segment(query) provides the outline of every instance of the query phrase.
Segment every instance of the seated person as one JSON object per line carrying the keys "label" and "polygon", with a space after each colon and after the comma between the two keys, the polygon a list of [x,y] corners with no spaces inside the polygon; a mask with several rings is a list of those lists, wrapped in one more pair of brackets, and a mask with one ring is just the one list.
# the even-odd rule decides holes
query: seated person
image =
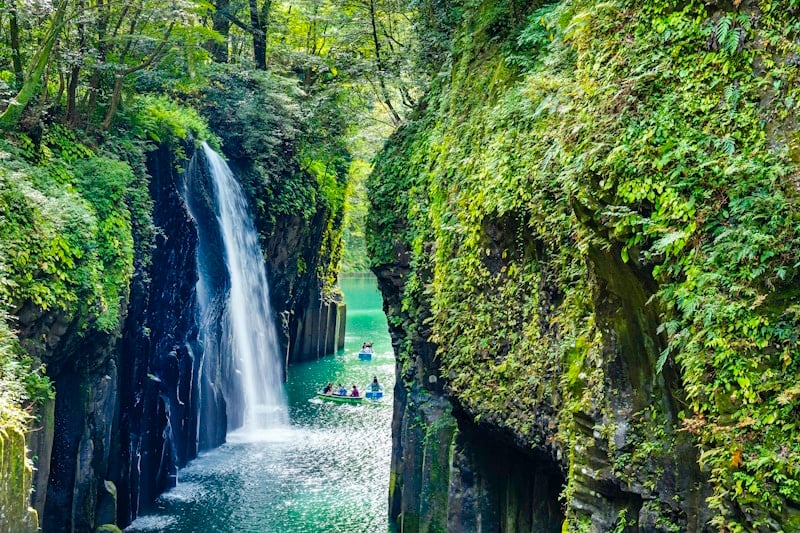
{"label": "seated person", "polygon": [[354,397],[359,397],[359,392],[355,384],[352,387],[351,396]]}
{"label": "seated person", "polygon": [[346,396],[347,395],[347,391],[345,387],[340,383],[338,387],[338,395],[342,396]]}
{"label": "seated person", "polygon": [[328,382],[326,386],[323,388],[322,393],[327,395],[332,393],[333,385],[332,387],[332,382]]}

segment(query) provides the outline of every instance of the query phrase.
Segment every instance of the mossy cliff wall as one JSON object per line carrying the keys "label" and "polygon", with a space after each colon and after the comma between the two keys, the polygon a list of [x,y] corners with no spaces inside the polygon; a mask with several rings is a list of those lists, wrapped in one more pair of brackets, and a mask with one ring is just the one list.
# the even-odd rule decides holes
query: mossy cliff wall
{"label": "mossy cliff wall", "polygon": [[38,517],[36,511],[30,504],[30,495],[32,488],[33,470],[32,465],[26,454],[25,426],[9,420],[0,420],[0,518],[0,533],[23,533],[34,532],[38,530]]}
{"label": "mossy cliff wall", "polygon": [[[6,450],[15,458],[0,465],[0,479],[11,479],[0,495],[14,502],[12,531],[22,531],[35,523],[27,506],[37,509],[42,531],[92,531],[106,523],[125,525],[153,502],[161,491],[175,485],[177,469],[195,456],[198,450],[223,443],[228,423],[223,385],[227,369],[207,363],[201,380],[198,371],[204,348],[197,340],[196,256],[198,248],[197,222],[187,211],[183,179],[196,147],[189,137],[218,141],[198,113],[164,98],[143,98],[118,137],[111,135],[106,144],[90,148],[63,125],[44,125],[35,139],[24,133],[0,142],[0,419],[14,414],[28,430],[28,452],[36,467],[33,495],[27,504],[16,496],[29,497],[30,471],[17,467],[25,464],[25,447],[15,440]],[[335,325],[337,305],[331,292],[341,239],[341,215],[346,163],[332,163],[322,175],[301,167],[297,136],[284,136],[282,142],[242,153],[231,138],[229,152],[256,215],[269,272],[276,322],[286,333],[284,347],[291,346],[305,317],[320,309]],[[223,139],[231,130],[245,131],[248,125],[235,121],[216,125]],[[215,110],[225,116],[236,115],[223,105]],[[233,80],[224,87],[238,87]]]}
{"label": "mossy cliff wall", "polygon": [[[796,420],[800,401],[800,348],[797,344],[798,318],[798,134],[794,116],[800,91],[796,59],[800,54],[797,2],[610,1],[524,2],[488,0],[427,3],[420,31],[448,37],[443,62],[429,66],[438,73],[420,109],[383,149],[370,180],[369,249],[383,294],[398,361],[390,510],[407,531],[459,529],[465,516],[503,516],[498,529],[538,531],[562,527],[570,531],[796,530],[800,525],[800,442]],[[493,451],[541,481],[532,486],[479,484],[485,491],[464,506],[466,487],[493,477],[489,466],[467,448]],[[429,514],[418,495],[430,491],[448,503],[449,515]],[[508,508],[523,509],[528,522],[512,522]],[[552,504],[533,510],[536,491]],[[449,416],[450,432],[435,429]]]}
{"label": "mossy cliff wall", "polygon": [[[46,530],[93,530],[105,484],[113,475],[110,460],[118,397],[118,357],[115,346],[124,318],[133,266],[132,216],[147,214],[146,207],[135,194],[142,178],[128,164],[83,146],[71,132],[56,125],[35,140],[21,135],[14,144],[3,144],[0,168],[2,219],[0,226],[0,277],[3,330],[0,340],[0,394],[4,401],[0,409],[6,413],[10,403],[35,415],[27,420],[30,432],[28,442],[36,468],[35,490],[31,503],[39,513],[41,527]],[[14,448],[19,464],[25,461],[25,449]],[[42,364],[48,378],[40,376]],[[10,523],[11,530],[21,525]]]}

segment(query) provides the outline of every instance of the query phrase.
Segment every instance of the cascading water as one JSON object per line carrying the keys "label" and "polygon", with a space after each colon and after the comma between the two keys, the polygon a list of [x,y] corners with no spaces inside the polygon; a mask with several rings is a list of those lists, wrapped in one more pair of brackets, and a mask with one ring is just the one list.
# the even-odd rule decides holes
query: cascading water
{"label": "cascading water", "polygon": [[[269,292],[264,262],[257,235],[243,192],[226,162],[204,142],[203,151],[208,164],[210,187],[189,181],[186,186],[187,203],[198,224],[199,242],[197,291],[201,317],[199,337],[203,345],[203,358],[198,377],[201,383],[201,413],[200,442],[204,440],[203,433],[212,433],[215,428],[203,427],[203,410],[213,411],[221,402],[226,405],[228,429],[244,426],[245,430],[267,429],[287,423],[286,401],[283,389],[283,373],[277,334],[269,301]],[[204,210],[213,212],[216,224],[207,219],[198,212]],[[194,160],[189,175],[202,176]]]}

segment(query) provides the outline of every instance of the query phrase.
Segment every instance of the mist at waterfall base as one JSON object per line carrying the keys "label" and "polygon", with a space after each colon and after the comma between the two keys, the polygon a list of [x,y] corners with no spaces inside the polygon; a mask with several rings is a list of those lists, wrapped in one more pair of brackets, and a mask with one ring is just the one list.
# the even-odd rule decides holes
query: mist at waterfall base
{"label": "mist at waterfall base", "polygon": [[[207,384],[200,403],[219,407],[220,385],[224,382],[229,428],[243,427],[228,434],[226,445],[203,452],[177,475],[177,486],[158,498],[154,512],[139,517],[125,531],[223,532],[388,531],[387,517],[394,361],[387,325],[374,277],[343,279],[341,285],[348,305],[345,349],[341,354],[291,366],[285,392],[280,381],[280,363],[264,361],[274,339],[271,320],[256,316],[263,311],[269,317],[267,286],[256,238],[243,198],[229,170],[213,151],[206,149],[215,195],[222,192],[214,207],[219,228],[205,223],[203,217],[197,217],[199,238],[197,293],[202,316],[200,338],[203,360],[198,379]],[[375,376],[384,384],[386,396],[381,403],[354,406],[323,402],[315,399],[315,392],[328,381],[363,387]],[[362,361],[356,355],[363,341],[374,340],[376,352],[371,361]],[[226,222],[226,211],[234,213],[241,212]],[[211,196],[207,194],[186,195],[193,199]],[[225,264],[220,266],[219,255],[225,255]],[[204,426],[202,406],[200,432]],[[288,397],[288,407],[280,407]]]}

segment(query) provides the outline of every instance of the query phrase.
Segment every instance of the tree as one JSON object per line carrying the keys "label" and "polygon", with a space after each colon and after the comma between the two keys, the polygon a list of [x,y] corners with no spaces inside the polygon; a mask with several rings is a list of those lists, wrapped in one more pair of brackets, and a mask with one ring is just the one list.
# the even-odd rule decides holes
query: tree
{"label": "tree", "polygon": [[[51,22],[38,49],[32,58],[24,77],[21,89],[0,115],[0,130],[12,130],[16,127],[25,109],[39,88],[54,45],[63,28],[68,0],[61,0],[56,6]],[[20,53],[18,45],[16,54]]]}
{"label": "tree", "polygon": [[[187,65],[202,61],[209,54],[200,46],[205,42],[219,42],[219,34],[202,26],[201,17],[206,14],[207,4],[204,0],[132,0],[125,2],[106,0],[61,0],[43,12],[22,12],[14,2],[5,10],[7,17],[0,24],[12,30],[5,49],[0,49],[0,72],[5,61],[17,72],[24,56],[31,57],[18,93],[0,116],[0,127],[8,130],[16,127],[29,103],[41,92],[37,112],[47,111],[52,116],[58,116],[70,126],[104,130],[109,128],[121,106],[126,88],[131,88],[129,81],[144,79],[148,70],[156,69],[165,57],[184,57]],[[183,75],[188,77],[194,73],[184,71]]]}
{"label": "tree", "polygon": [[[214,29],[219,31],[227,38],[231,23],[237,26],[252,37],[253,60],[258,70],[267,70],[267,42],[270,19],[272,0],[264,0],[259,7],[258,0],[248,0],[248,22],[243,21],[231,4],[230,0],[216,0],[214,14],[212,18]],[[227,46],[224,51],[217,48],[214,59],[228,61]]]}
{"label": "tree", "polygon": [[18,11],[17,2],[12,0],[9,9],[9,42],[11,49],[14,75],[18,85],[22,85],[24,79],[24,75],[20,50],[18,16],[16,11]]}

